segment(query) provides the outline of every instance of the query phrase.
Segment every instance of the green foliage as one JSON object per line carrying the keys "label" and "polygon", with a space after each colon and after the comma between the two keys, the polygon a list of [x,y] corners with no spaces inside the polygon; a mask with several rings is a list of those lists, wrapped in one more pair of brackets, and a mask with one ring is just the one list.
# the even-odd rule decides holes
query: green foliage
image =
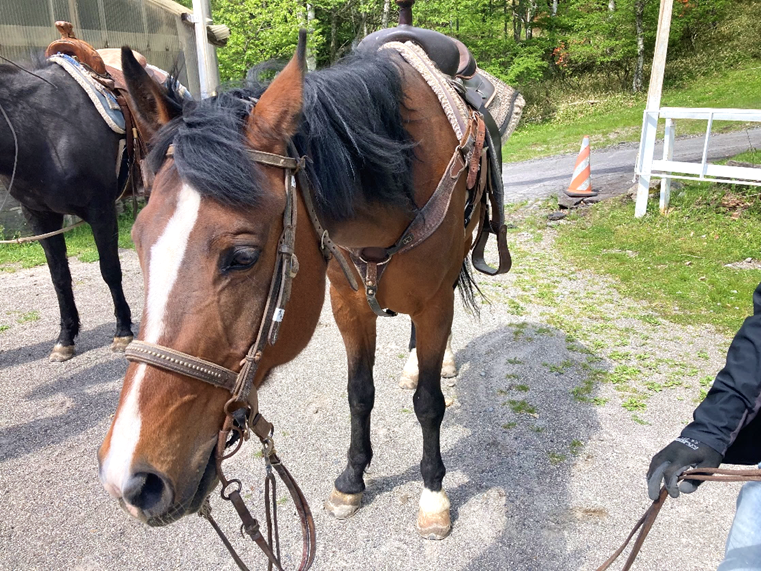
{"label": "green foliage", "polygon": [[549,68],[549,64],[546,60],[546,55],[541,45],[533,44],[526,44],[518,53],[512,62],[507,72],[501,74],[507,83],[519,85],[525,84],[541,80],[544,76]]}
{"label": "green foliage", "polygon": [[[215,22],[225,24],[231,29],[231,35],[226,46],[217,51],[221,78],[225,81],[238,81],[244,79],[248,69],[254,65],[270,59],[287,59],[291,57],[297,43],[299,28],[306,25],[306,13],[304,4],[296,0],[278,0],[278,2],[263,2],[259,0],[212,0],[212,12]],[[309,37],[310,47],[317,48],[321,43],[321,35],[316,31]]]}
{"label": "green foliage", "polygon": [[[634,204],[630,201],[614,200],[592,207],[588,215],[560,228],[559,246],[562,252],[581,267],[614,276],[619,281],[618,290],[624,295],[647,301],[651,309],[667,320],[679,323],[712,324],[729,333],[737,330],[744,318],[752,312],[752,293],[761,279],[761,271],[742,264],[745,259],[761,260],[759,245],[761,234],[761,200],[755,187],[690,182],[672,194],[671,207],[666,215],[658,214],[658,201],[651,200],[650,214],[641,220],[633,217]],[[611,375],[620,383],[633,379],[637,371],[624,370],[618,366]],[[740,160],[761,162],[761,153],[745,153]],[[697,372],[685,370],[678,377],[691,376]],[[627,251],[637,253],[633,256],[626,255]]]}
{"label": "green foliage", "polygon": [[[567,79],[553,91],[541,92],[542,86],[533,88],[534,104],[525,110],[522,124],[503,147],[503,160],[510,162],[525,160],[566,152],[577,152],[582,136],[589,134],[592,149],[620,143],[639,140],[645,100],[645,95],[617,92],[605,92],[593,84],[594,76],[588,76],[585,80]],[[662,102],[666,106],[761,108],[761,62],[750,60],[729,69],[722,69],[708,73],[699,78],[664,91]],[[677,125],[677,136],[705,133],[705,121],[679,121]],[[738,122],[713,123],[713,132],[735,130],[744,126]]]}
{"label": "green foliage", "polygon": [[[41,265],[46,263],[45,255],[39,242],[31,243],[0,245],[0,272],[6,271],[11,272],[15,271],[18,267],[27,268]],[[76,257],[83,262],[96,262],[99,258],[90,226],[86,224],[69,231],[65,235],[68,257]],[[134,248],[130,235],[133,219],[131,212],[120,214],[118,221],[119,227],[119,248]]]}

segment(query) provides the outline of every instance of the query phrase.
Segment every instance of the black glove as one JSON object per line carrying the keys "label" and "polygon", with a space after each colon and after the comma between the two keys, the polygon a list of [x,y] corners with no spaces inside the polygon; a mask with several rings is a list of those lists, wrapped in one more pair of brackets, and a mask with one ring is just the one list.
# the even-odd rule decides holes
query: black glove
{"label": "black glove", "polygon": [[688,469],[695,467],[717,467],[721,464],[723,456],[707,445],[691,438],[678,438],[654,456],[651,462],[647,475],[648,493],[650,498],[654,501],[658,499],[662,480],[665,480],[665,486],[670,496],[675,498],[679,496],[680,492],[689,493],[693,492],[703,482],[696,480],[684,480],[677,486],[677,477]]}

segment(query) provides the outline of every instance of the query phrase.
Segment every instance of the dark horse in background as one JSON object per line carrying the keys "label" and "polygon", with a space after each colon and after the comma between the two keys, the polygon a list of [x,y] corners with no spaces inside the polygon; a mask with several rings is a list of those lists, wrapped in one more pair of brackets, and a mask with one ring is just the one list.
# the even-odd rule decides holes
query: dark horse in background
{"label": "dark horse in background", "polygon": [[[62,229],[64,215],[77,215],[91,226],[99,256],[101,273],[110,290],[115,309],[116,325],[112,347],[116,351],[123,350],[132,338],[131,313],[122,288],[122,274],[118,253],[118,230],[115,203],[119,193],[117,162],[121,136],[109,129],[83,90],[65,70],[53,63],[42,61],[33,66],[34,75],[12,64],[0,64],[0,102],[3,112],[0,117],[0,174],[7,188],[13,176],[11,195],[20,202],[25,216],[36,235]],[[64,236],[60,234],[40,241],[45,253],[60,309],[60,332],[50,356],[50,361],[65,361],[74,355],[76,337],[80,329],[80,321],[74,298]]]}

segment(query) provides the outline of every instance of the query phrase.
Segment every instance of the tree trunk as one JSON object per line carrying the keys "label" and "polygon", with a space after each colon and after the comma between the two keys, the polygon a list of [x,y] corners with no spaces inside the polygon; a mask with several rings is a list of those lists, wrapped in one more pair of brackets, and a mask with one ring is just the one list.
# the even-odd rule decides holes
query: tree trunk
{"label": "tree trunk", "polygon": [[644,33],[643,18],[644,14],[645,0],[636,0],[635,8],[636,12],[636,30],[637,52],[637,58],[633,80],[633,91],[638,92],[642,91],[643,85],[644,51]]}
{"label": "tree trunk", "polygon": [[367,9],[363,1],[360,4],[361,13],[360,17],[361,27],[361,33],[363,38],[368,35],[367,22]]}
{"label": "tree trunk", "polygon": [[[553,0],[552,5],[552,7],[551,16],[554,17],[557,15],[558,5],[558,0]],[[613,1],[615,0],[610,0]]]}
{"label": "tree trunk", "polygon": [[330,48],[330,62],[332,63],[336,60],[337,40],[336,36],[337,34],[337,13],[335,8],[330,11],[331,17],[331,25]]}
{"label": "tree trunk", "polygon": [[300,17],[302,26],[307,30],[308,36],[308,40],[306,50],[306,63],[308,71],[314,71],[316,68],[316,56],[309,40],[309,39],[313,37],[315,16],[314,5],[309,2],[305,2],[304,7],[304,11]]}
{"label": "tree trunk", "polygon": [[521,42],[521,17],[519,12],[521,7],[520,4],[521,4],[520,0],[512,0],[513,20],[513,36],[515,42]]}
{"label": "tree trunk", "polygon": [[389,25],[390,3],[390,0],[384,0],[383,4],[382,19],[381,24],[383,28],[387,28]]}
{"label": "tree trunk", "polygon": [[526,11],[526,19],[524,23],[525,29],[525,36],[526,40],[531,40],[533,35],[533,20],[535,16],[537,8],[537,0],[529,0],[527,4]]}
{"label": "tree trunk", "polygon": [[505,3],[503,7],[503,13],[504,35],[504,39],[507,40],[508,36],[508,16],[507,3],[505,0]]}
{"label": "tree trunk", "polygon": [[609,0],[608,4],[608,8],[609,12],[615,12],[616,8],[616,0]]}

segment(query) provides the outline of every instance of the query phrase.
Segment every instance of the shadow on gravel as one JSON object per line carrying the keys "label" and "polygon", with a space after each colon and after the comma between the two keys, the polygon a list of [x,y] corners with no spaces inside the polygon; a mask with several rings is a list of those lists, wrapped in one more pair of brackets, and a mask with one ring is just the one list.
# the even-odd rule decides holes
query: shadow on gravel
{"label": "shadow on gravel", "polygon": [[[52,349],[55,344],[55,336],[35,344],[6,351],[0,351],[0,369],[40,360],[47,360]],[[76,354],[74,358],[90,350],[100,347],[110,345],[114,329],[114,324],[103,324],[93,329],[83,330],[76,340]],[[51,368],[57,365],[51,362]]]}
{"label": "shadow on gravel", "polygon": [[461,439],[453,450],[446,451],[445,458],[468,475],[468,483],[450,490],[456,526],[459,513],[476,496],[491,490],[497,490],[496,498],[504,495],[504,525],[502,529],[490,529],[490,522],[484,522],[483,535],[491,539],[492,547],[485,550],[466,567],[473,570],[504,567],[506,559],[512,568],[527,568],[532,560],[538,569],[571,569],[579,557],[567,552],[564,535],[579,519],[605,517],[598,506],[574,506],[571,483],[574,464],[585,461],[584,445],[600,430],[596,407],[592,404],[594,385],[588,379],[591,367],[607,367],[593,352],[576,341],[569,341],[564,333],[540,323],[524,322],[499,329],[474,339],[456,355],[462,373],[457,379],[459,407],[451,411],[445,424],[456,423],[470,429],[470,435]]}
{"label": "shadow on gravel", "polygon": [[[442,456],[449,472],[443,483],[452,504],[453,536],[460,530],[476,542],[480,553],[467,564],[467,569],[572,569],[579,556],[567,552],[564,534],[582,520],[604,519],[608,513],[600,506],[574,505],[571,486],[573,465],[585,461],[584,445],[600,430],[596,407],[591,403],[595,390],[588,378],[591,367],[606,367],[591,351],[576,341],[569,341],[564,333],[543,324],[526,322],[500,328],[474,339],[456,355],[460,371],[456,383],[457,403],[447,410],[442,427]],[[413,463],[406,471],[390,477],[372,479],[362,500],[369,505],[376,498],[411,480],[420,480],[419,466]],[[453,444],[446,436],[449,431],[461,434]]]}
{"label": "shadow on gravel", "polygon": [[41,413],[47,412],[49,416],[33,419],[22,424],[17,424],[0,430],[0,462],[35,452],[41,448],[59,444],[91,428],[113,413],[119,394],[118,390],[87,392],[88,387],[113,381],[122,378],[126,369],[126,360],[116,359],[111,361],[100,363],[86,369],[73,371],[69,376],[58,378],[53,383],[36,388],[24,397],[29,401],[40,401]]}

